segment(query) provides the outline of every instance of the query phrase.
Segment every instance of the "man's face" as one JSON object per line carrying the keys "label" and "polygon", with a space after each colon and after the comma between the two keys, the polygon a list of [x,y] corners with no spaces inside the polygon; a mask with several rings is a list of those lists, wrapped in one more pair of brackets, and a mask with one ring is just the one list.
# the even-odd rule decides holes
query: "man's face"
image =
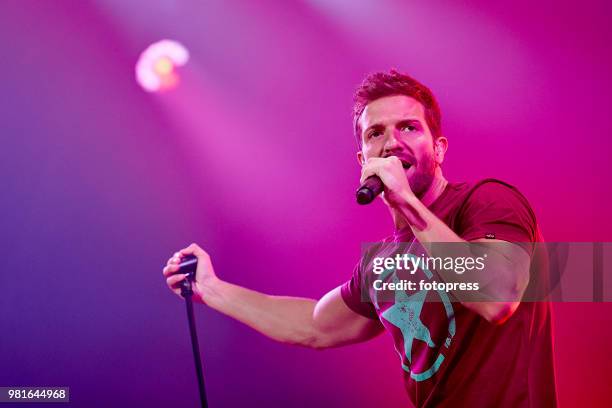
{"label": "man's face", "polygon": [[421,103],[410,97],[403,95],[396,95],[380,98],[368,104],[361,115],[358,121],[361,131],[362,151],[358,152],[358,159],[362,164],[372,157],[383,157],[396,156],[401,160],[407,176],[409,184],[414,194],[420,197],[426,192],[434,179],[436,168],[443,160],[447,141],[443,136],[434,141],[424,116],[424,108]]}

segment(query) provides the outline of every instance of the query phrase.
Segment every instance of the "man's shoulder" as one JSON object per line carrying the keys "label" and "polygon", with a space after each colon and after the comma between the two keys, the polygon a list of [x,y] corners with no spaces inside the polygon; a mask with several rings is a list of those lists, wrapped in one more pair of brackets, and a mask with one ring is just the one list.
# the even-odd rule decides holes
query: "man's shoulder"
{"label": "man's shoulder", "polygon": [[530,218],[535,218],[529,203],[522,193],[513,185],[502,180],[494,178],[484,178],[476,181],[456,183],[449,183],[446,192],[431,210],[451,227],[457,223],[468,218],[477,218],[481,214],[489,214],[503,215],[518,209],[523,212],[529,214]]}
{"label": "man's shoulder", "polygon": [[[491,230],[491,234],[481,231],[485,237],[501,235],[504,231],[508,241],[533,241],[537,234],[537,221],[534,211],[526,197],[513,185],[501,180],[492,178],[486,178],[472,183],[461,205],[457,210],[456,217],[458,228],[464,233],[469,229],[475,230],[474,225],[486,225]],[[524,230],[525,234],[515,234],[516,230]],[[494,229],[498,230],[496,234]]]}
{"label": "man's shoulder", "polygon": [[509,183],[499,179],[495,178],[484,178],[477,181],[470,183],[470,190],[474,191],[478,189],[487,189],[499,191],[513,191],[518,192],[518,189],[513,185]]}
{"label": "man's shoulder", "polygon": [[466,182],[453,182],[448,184],[447,191],[441,198],[440,203],[435,204],[442,204],[453,203],[455,207],[460,207],[468,201],[480,200],[485,199],[494,200],[503,199],[508,196],[515,196],[520,198],[526,200],[522,193],[513,185],[502,180],[494,178],[484,178],[476,181]]}
{"label": "man's shoulder", "polygon": [[513,201],[519,202],[523,205],[530,208],[527,198],[520,192],[518,188],[511,184],[499,179],[493,178],[486,178],[470,183],[464,198],[464,203],[475,202],[482,202],[490,204],[502,202]]}

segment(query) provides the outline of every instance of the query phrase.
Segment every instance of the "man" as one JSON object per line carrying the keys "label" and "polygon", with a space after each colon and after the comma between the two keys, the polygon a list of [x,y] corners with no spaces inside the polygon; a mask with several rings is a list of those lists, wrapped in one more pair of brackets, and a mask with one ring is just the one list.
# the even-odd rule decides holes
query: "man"
{"label": "man", "polygon": [[[216,276],[209,255],[195,243],[175,253],[164,269],[168,286],[180,295],[179,283],[185,276],[175,274],[182,256],[193,253],[198,259],[195,287],[195,299],[250,326],[275,340],[319,349],[366,341],[386,330],[391,334],[400,357],[407,391],[416,407],[450,406],[491,407],[556,407],[551,338],[551,321],[549,303],[520,301],[533,283],[533,265],[541,260],[533,245],[540,240],[536,219],[528,203],[515,188],[495,180],[484,180],[474,185],[447,182],[441,168],[449,143],[441,132],[439,106],[430,90],[409,76],[393,71],[372,74],[364,80],[355,95],[354,126],[360,147],[357,157],[362,167],[361,181],[376,174],[384,184],[383,200],[389,209],[395,225],[394,234],[386,243],[420,243],[431,256],[436,250],[431,243],[453,243],[457,245],[500,244],[500,248],[490,253],[492,266],[486,269],[488,303],[467,298],[442,301],[425,301],[437,291],[395,291],[393,300],[380,301],[369,286],[372,256],[363,257],[349,281],[328,293],[319,300],[264,295],[223,281]],[[451,281],[457,276],[442,273],[434,275],[438,280]]]}

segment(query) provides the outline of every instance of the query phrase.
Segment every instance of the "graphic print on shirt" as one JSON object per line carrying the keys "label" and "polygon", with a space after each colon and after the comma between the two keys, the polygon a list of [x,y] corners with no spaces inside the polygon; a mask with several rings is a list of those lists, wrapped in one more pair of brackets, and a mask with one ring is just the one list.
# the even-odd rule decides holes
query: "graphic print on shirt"
{"label": "graphic print on shirt", "polygon": [[[380,314],[380,318],[385,320],[400,330],[403,340],[403,350],[396,346],[396,350],[400,357],[402,368],[416,381],[423,381],[429,379],[438,371],[444,360],[443,348],[449,348],[456,331],[456,326],[453,307],[447,293],[441,289],[436,291],[444,307],[448,323],[447,334],[443,345],[434,342],[427,326],[421,319],[422,310],[429,291],[424,290],[409,294],[402,290],[395,290],[395,302]],[[437,354],[430,367],[418,373],[411,371],[413,346],[415,340],[423,341],[430,349],[437,349]],[[386,282],[399,282],[395,268],[386,270],[376,278]],[[371,296],[372,302],[377,310],[381,310],[377,297],[377,291],[373,290]],[[433,273],[425,268],[420,268],[429,281],[433,278]],[[413,254],[407,255],[412,258],[416,258]]]}

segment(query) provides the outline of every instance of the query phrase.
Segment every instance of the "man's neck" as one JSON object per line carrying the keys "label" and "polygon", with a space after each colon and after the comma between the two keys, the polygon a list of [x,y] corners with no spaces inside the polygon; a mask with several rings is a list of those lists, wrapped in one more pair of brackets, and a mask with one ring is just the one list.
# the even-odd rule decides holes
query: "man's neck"
{"label": "man's neck", "polygon": [[[444,191],[448,183],[448,182],[444,177],[440,168],[441,167],[437,167],[433,180],[429,187],[421,197],[418,197],[421,202],[428,208]],[[409,224],[399,210],[391,209],[391,212],[396,232],[409,226]]]}

